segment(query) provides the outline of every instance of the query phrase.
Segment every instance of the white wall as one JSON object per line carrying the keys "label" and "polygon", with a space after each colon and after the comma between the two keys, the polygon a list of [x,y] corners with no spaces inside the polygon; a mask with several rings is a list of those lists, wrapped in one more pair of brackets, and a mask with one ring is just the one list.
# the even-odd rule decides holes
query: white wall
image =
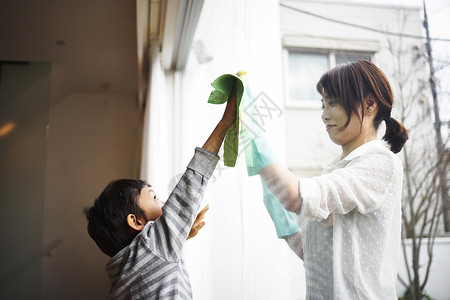
{"label": "white wall", "polygon": [[[0,288],[3,299],[30,299],[39,294],[41,289],[42,251],[42,241],[44,217],[45,185],[46,155],[46,127],[49,117],[48,108],[50,100],[51,68],[50,63],[10,64],[2,63],[0,73],[0,173],[0,238],[2,245],[0,252],[3,262],[0,271]],[[12,130],[7,133],[4,129],[7,124],[12,124]]]}
{"label": "white wall", "polygon": [[84,209],[92,205],[95,199],[110,180],[117,178],[136,178],[138,174],[142,117],[137,105],[137,93],[87,92],[76,92],[64,67],[49,63],[31,63],[27,64],[2,64],[0,88],[0,97],[3,106],[0,112],[0,127],[11,121],[16,125],[11,133],[0,137],[0,167],[1,225],[2,257],[6,260],[0,273],[2,297],[7,299],[105,299],[110,286],[104,267],[108,259],[88,236]]}
{"label": "white wall", "polygon": [[42,286],[41,299],[106,299],[110,285],[104,268],[109,258],[101,252],[87,233],[87,222],[83,210],[91,205],[109,181],[119,178],[137,178],[140,123],[141,118],[138,108],[135,94],[100,93],[69,93],[54,102],[49,111],[49,134],[47,145],[45,214],[44,225],[43,248],[57,241],[57,246],[42,261]]}
{"label": "white wall", "polygon": [[[424,291],[433,299],[442,300],[446,300],[450,299],[450,286],[447,281],[450,277],[450,237],[441,237],[434,240],[435,242],[432,253],[432,263],[428,282]],[[424,278],[425,274],[425,267],[428,260],[429,262],[427,244],[428,240],[424,237],[420,251],[420,260],[423,266],[419,271],[421,278]],[[410,271],[412,272],[411,267],[411,247],[412,243],[409,239],[405,241],[406,249]],[[402,260],[400,263],[399,277],[400,275],[403,280],[407,281],[407,274],[404,261]],[[397,286],[398,296],[402,296],[405,290],[398,282]]]}

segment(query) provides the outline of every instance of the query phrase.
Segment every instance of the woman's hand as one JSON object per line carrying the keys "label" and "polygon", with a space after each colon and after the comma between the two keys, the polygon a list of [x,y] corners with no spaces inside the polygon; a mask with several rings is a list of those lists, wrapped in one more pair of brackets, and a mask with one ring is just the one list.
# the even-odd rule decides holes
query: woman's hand
{"label": "woman's hand", "polygon": [[205,221],[203,220],[206,212],[209,210],[209,205],[206,205],[199,213],[196,218],[193,225],[187,238],[188,239],[195,237],[200,230],[205,225]]}

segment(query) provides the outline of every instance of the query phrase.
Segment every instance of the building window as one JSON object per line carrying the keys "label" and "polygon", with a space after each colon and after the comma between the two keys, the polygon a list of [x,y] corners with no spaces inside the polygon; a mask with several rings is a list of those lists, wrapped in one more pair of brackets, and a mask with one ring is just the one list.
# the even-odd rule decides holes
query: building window
{"label": "building window", "polygon": [[294,48],[288,49],[287,72],[287,106],[296,107],[308,107],[306,106],[314,107],[319,106],[320,95],[316,92],[316,84],[322,74],[327,70],[341,63],[354,61],[358,59],[363,59],[371,61],[373,53],[363,52],[338,51],[310,50],[308,51],[303,49]]}

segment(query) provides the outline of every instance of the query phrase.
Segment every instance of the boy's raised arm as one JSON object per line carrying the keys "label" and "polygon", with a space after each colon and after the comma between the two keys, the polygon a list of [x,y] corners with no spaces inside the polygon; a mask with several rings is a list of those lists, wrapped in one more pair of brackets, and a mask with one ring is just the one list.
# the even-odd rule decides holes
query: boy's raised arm
{"label": "boy's raised arm", "polygon": [[236,116],[236,101],[235,92],[233,92],[228,101],[224,114],[205,143],[202,148],[196,148],[194,157],[190,161],[185,172],[173,190],[164,206],[162,208],[163,213],[147,231],[143,232],[143,236],[149,236],[146,239],[149,249],[161,257],[169,261],[178,261],[184,243],[189,236],[189,233],[195,220],[198,209],[209,179],[212,174],[219,159],[217,154],[221,146],[228,129],[234,124]]}

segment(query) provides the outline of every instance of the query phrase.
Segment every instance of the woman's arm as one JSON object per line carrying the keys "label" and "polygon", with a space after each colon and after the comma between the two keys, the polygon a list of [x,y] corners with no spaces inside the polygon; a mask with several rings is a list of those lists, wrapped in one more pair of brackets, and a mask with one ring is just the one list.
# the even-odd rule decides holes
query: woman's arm
{"label": "woman's arm", "polygon": [[299,188],[299,181],[297,177],[279,162],[275,161],[265,167],[259,171],[261,177],[274,195],[280,202],[286,210],[298,213],[301,211],[302,200],[301,200]]}

